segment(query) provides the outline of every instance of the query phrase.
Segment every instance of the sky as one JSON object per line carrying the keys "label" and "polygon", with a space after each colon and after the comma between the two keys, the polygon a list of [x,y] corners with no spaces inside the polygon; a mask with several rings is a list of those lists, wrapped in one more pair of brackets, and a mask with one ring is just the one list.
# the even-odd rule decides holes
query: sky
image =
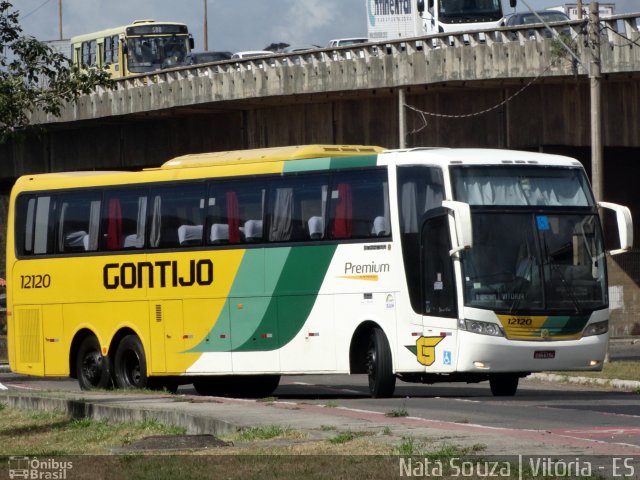
{"label": "sky", "polygon": [[[209,50],[237,51],[262,49],[273,42],[282,42],[298,46],[315,44],[324,47],[332,38],[367,37],[366,0],[62,0],[62,29],[64,38],[131,23],[135,20],[148,19],[186,23],[194,37],[196,50],[202,50],[204,41],[204,3],[208,1],[208,42]],[[21,16],[20,22],[25,34],[31,35],[42,41],[59,39],[59,0],[10,0]],[[616,13],[640,12],[640,0],[617,0],[603,3],[616,3]],[[526,0],[532,7],[538,9],[570,3],[562,0]],[[507,0],[502,0],[505,7],[505,12],[511,12]],[[520,1],[519,10],[526,9]]]}

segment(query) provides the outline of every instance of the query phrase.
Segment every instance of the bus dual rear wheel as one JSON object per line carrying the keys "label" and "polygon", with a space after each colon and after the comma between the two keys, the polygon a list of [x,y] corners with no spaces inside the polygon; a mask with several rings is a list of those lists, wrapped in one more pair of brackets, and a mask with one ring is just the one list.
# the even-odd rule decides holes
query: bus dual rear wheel
{"label": "bus dual rear wheel", "polygon": [[81,343],[76,356],[76,371],[79,384],[82,390],[101,389],[105,389],[110,387],[112,383],[111,378],[111,367],[109,358],[102,355],[99,342],[95,336],[91,335],[84,338]]}
{"label": "bus dual rear wheel", "polygon": [[126,389],[138,388],[139,389],[147,388],[149,384],[149,380],[147,376],[147,371],[146,356],[141,342],[136,335],[128,335],[122,339],[116,350],[114,358],[114,379],[116,387]]}

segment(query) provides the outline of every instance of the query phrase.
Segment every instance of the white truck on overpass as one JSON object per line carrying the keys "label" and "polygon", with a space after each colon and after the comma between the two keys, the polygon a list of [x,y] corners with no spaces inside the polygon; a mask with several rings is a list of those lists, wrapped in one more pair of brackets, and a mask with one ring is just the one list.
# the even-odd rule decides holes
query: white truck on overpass
{"label": "white truck on overpass", "polygon": [[[431,34],[461,32],[495,28],[499,27],[504,18],[502,0],[366,0],[368,21],[368,37],[371,42],[391,41],[406,38],[417,37]],[[517,0],[510,0],[511,7],[515,8]]]}

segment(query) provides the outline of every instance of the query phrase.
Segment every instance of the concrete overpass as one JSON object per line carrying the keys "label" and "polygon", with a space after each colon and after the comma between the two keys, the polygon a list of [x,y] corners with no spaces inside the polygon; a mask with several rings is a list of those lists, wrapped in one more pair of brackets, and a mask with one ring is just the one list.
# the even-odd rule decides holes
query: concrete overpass
{"label": "concrete overpass", "polygon": [[[393,43],[361,45],[173,69],[119,81],[115,90],[100,90],[67,107],[58,118],[37,113],[32,120],[42,128],[11,143],[0,146],[2,194],[6,194],[15,177],[26,173],[83,169],[125,169],[155,166],[174,156],[188,153],[308,143],[359,143],[396,147],[400,144],[399,127],[400,111],[406,112],[408,123],[407,145],[504,147],[567,153],[580,159],[589,171],[590,157],[589,51],[583,40],[581,22],[554,25],[556,32],[569,31],[579,64],[564,56],[558,42],[547,37],[545,28],[529,26],[456,35],[445,34]],[[613,16],[602,23],[603,118],[605,154],[604,198],[631,206],[633,212],[640,211],[640,202],[635,197],[636,158],[640,157],[640,53],[639,14]],[[640,277],[640,256],[630,255],[617,283],[632,288]],[[399,107],[401,97],[408,105],[427,114]]]}

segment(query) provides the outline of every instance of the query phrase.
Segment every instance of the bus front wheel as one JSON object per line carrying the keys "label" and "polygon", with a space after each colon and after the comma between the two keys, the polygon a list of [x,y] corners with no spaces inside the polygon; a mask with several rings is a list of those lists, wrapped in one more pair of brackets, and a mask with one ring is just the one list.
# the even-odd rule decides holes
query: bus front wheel
{"label": "bus front wheel", "polygon": [[89,390],[94,389],[107,388],[111,386],[111,371],[109,358],[102,355],[99,342],[95,336],[91,335],[84,338],[81,343],[76,356],[76,371],[79,384],[82,390]]}
{"label": "bus front wheel", "polygon": [[491,392],[495,396],[515,396],[519,382],[519,376],[514,374],[497,374],[490,376],[489,380]]}
{"label": "bus front wheel", "polygon": [[114,378],[117,387],[125,389],[138,388],[142,389],[148,386],[147,368],[145,352],[141,342],[136,335],[128,335],[122,339],[116,350],[114,361]]}
{"label": "bus front wheel", "polygon": [[396,378],[393,372],[391,351],[387,340],[383,332],[380,328],[374,328],[370,335],[367,353],[367,369],[370,393],[373,398],[388,398],[394,394]]}

